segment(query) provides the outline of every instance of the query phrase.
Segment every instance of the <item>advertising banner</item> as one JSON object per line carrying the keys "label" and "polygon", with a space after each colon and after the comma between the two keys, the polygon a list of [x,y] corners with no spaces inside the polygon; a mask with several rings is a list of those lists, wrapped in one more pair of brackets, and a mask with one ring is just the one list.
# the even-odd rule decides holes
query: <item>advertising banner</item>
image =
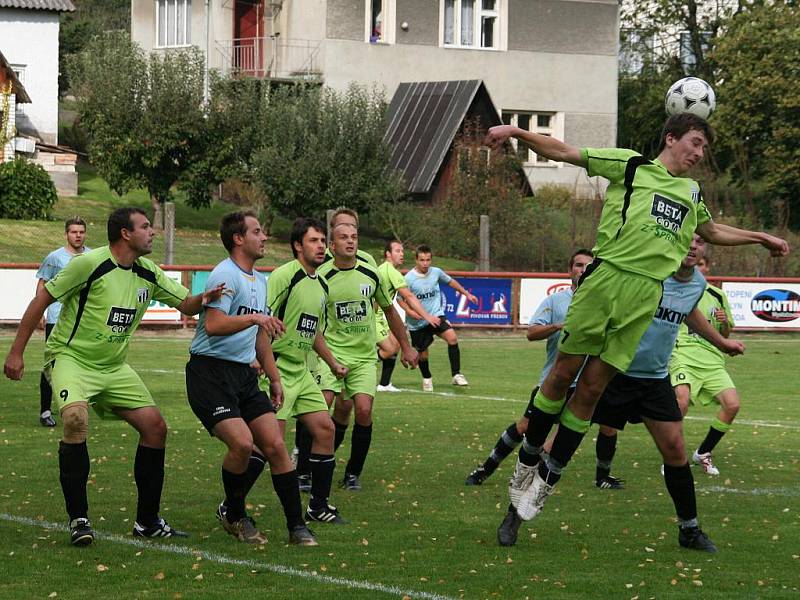
{"label": "advertising banner", "polygon": [[20,320],[28,305],[35,295],[37,282],[35,269],[9,269],[1,271],[3,292],[0,298],[0,320]]}
{"label": "advertising banner", "polygon": [[542,301],[549,295],[570,287],[571,282],[568,278],[560,279],[538,279],[522,279],[520,287],[520,301],[519,324],[522,326],[527,326],[532,316]]}
{"label": "advertising banner", "polygon": [[467,290],[478,298],[478,305],[470,304],[465,296],[460,295],[454,289],[447,285],[440,286],[445,298],[445,313],[448,320],[452,323],[478,325],[506,325],[512,323],[512,279],[495,279],[463,278],[459,277],[458,281]]}
{"label": "advertising banner", "polygon": [[[142,318],[142,322],[181,322],[182,315],[179,311],[164,304],[151,299],[150,304]],[[181,283],[181,271],[164,271],[169,278]]]}
{"label": "advertising banner", "polygon": [[800,284],[779,283],[724,282],[722,288],[728,298],[736,327],[767,328],[800,328]]}

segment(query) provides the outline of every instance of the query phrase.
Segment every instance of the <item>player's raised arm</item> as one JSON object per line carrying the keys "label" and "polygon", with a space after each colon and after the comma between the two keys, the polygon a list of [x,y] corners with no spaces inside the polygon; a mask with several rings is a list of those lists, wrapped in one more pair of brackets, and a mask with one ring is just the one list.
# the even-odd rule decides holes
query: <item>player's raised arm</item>
{"label": "player's raised arm", "polygon": [[29,340],[37,325],[41,320],[47,307],[55,301],[53,297],[43,285],[37,291],[36,295],[29,304],[19,324],[16,335],[5,361],[4,372],[7,377],[13,380],[18,380],[22,378],[24,370],[24,363],[23,354]]}
{"label": "player's raised arm", "polygon": [[768,250],[773,257],[780,257],[787,256],[790,251],[788,241],[766,233],[741,229],[720,223],[709,221],[697,227],[696,232],[707,242],[718,245],[729,246],[734,246],[752,244],[759,244]]}
{"label": "player's raised arm", "polygon": [[225,283],[219,283],[218,285],[203,292],[192,296],[187,296],[176,308],[183,314],[189,316],[197,315],[204,306],[219,299],[225,289]]}
{"label": "player's raised arm", "polygon": [[526,145],[536,153],[551,160],[568,163],[585,168],[588,166],[581,156],[580,149],[565,143],[552,137],[524,130],[518,127],[507,125],[501,125],[490,128],[483,143],[496,151],[510,138],[515,138]]}
{"label": "player's raised arm", "polygon": [[744,353],[745,348],[742,342],[725,338],[712,326],[699,309],[695,308],[686,316],[686,322],[689,327],[724,353],[733,356],[739,355]]}

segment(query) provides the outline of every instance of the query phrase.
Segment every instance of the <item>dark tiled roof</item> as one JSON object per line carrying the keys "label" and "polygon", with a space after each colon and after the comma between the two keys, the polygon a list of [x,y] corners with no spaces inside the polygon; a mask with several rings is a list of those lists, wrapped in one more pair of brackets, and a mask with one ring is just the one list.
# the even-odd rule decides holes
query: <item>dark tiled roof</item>
{"label": "dark tiled roof", "polygon": [[48,11],[62,11],[71,12],[76,10],[71,0],[0,0],[0,8],[9,8],[28,9]]}
{"label": "dark tiled roof", "polygon": [[387,111],[388,128],[384,138],[391,149],[390,164],[403,175],[409,193],[425,193],[429,192],[458,131],[475,99],[480,96],[482,101],[489,107],[493,117],[488,125],[500,124],[500,120],[482,80],[401,83],[394,95]]}

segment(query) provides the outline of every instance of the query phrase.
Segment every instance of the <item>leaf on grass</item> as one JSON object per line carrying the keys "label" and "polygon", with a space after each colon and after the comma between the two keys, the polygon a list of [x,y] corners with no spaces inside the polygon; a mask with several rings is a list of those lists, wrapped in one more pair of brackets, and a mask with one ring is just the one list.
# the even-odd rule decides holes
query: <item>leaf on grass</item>
{"label": "leaf on grass", "polygon": [[159,581],[165,579],[165,575],[163,571],[160,571],[154,575],[154,579]]}
{"label": "leaf on grass", "polygon": [[99,564],[96,566],[96,570],[99,572],[104,572],[109,570],[109,567],[105,565],[101,564]]}
{"label": "leaf on grass", "polygon": [[194,579],[199,581],[204,579],[203,574],[198,574]]}

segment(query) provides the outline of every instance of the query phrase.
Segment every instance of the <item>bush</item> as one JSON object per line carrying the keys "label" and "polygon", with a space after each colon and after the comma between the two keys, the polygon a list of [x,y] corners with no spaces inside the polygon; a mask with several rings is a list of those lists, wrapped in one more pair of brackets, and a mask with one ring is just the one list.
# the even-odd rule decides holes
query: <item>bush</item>
{"label": "bush", "polygon": [[56,188],[46,171],[40,166],[30,162],[23,158],[19,157],[14,160],[0,165],[0,217],[14,219],[48,219],[50,210],[57,200]]}

